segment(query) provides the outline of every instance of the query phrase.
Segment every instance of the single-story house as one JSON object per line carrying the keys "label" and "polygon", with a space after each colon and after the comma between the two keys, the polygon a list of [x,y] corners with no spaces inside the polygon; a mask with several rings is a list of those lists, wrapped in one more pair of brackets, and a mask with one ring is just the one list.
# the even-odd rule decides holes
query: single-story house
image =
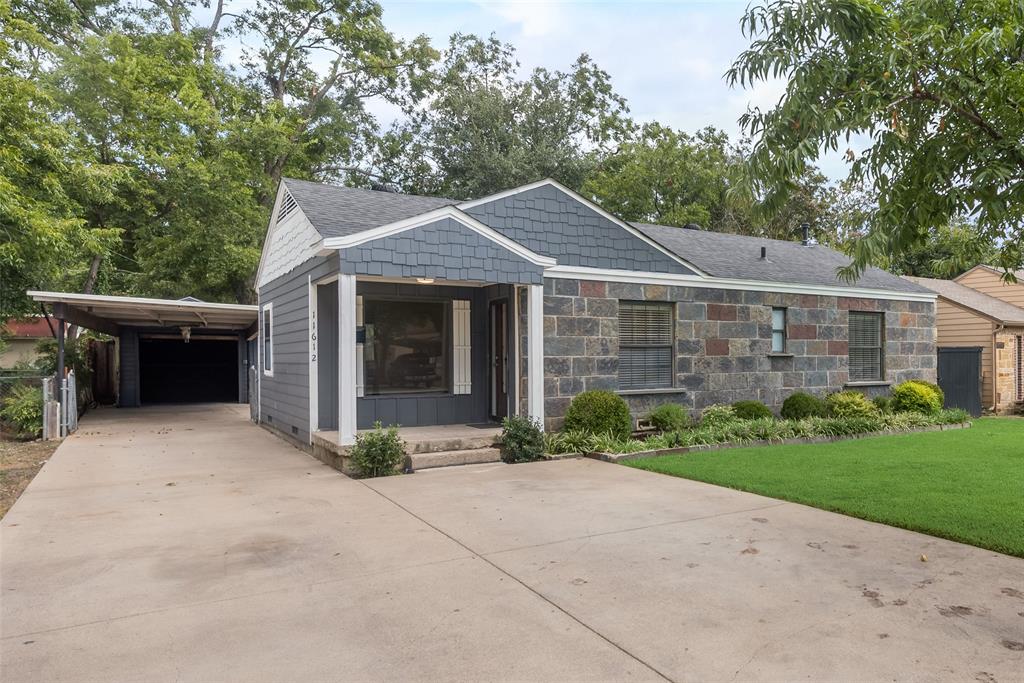
{"label": "single-story house", "polygon": [[327,432],[342,445],[351,444],[357,431],[379,422],[407,427],[494,422],[509,414],[528,414],[548,429],[559,428],[571,398],[586,389],[607,389],[623,395],[637,418],[661,402],[676,402],[695,412],[712,404],[755,398],[775,408],[796,389],[822,394],[853,387],[875,395],[908,378],[935,379],[935,292],[881,270],[869,268],[854,285],[837,279],[835,270],[849,259],[823,246],[627,222],[550,179],[465,202],[283,179],[278,190],[256,280],[260,310],[258,420],[300,444],[312,444],[315,432]]}
{"label": "single-story house", "polygon": [[0,369],[12,369],[19,365],[32,363],[38,359],[39,355],[37,348],[41,341],[54,338],[56,330],[56,321],[49,322],[43,316],[34,316],[26,319],[10,319],[0,327]]}
{"label": "single-story house", "polygon": [[1003,284],[998,271],[987,266],[977,266],[954,280],[909,277],[905,278],[938,294],[936,320],[938,349],[980,349],[981,403],[983,409],[999,414],[1009,414],[1019,411],[1024,402],[1024,273],[1019,274],[1020,282],[1016,284]]}

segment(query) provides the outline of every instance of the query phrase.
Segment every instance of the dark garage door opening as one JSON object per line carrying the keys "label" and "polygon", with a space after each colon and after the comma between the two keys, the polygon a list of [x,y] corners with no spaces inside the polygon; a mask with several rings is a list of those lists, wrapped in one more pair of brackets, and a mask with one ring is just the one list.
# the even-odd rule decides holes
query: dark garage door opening
{"label": "dark garage door opening", "polygon": [[180,339],[142,338],[139,342],[141,404],[168,403],[238,402],[238,340],[208,340],[194,335],[188,344]]}

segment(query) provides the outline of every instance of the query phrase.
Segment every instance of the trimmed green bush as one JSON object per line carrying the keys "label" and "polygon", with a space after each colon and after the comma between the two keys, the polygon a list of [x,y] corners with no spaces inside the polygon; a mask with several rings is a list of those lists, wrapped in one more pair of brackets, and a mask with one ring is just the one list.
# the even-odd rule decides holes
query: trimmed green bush
{"label": "trimmed green bush", "polygon": [[886,414],[892,412],[892,407],[891,405],[892,401],[891,397],[885,396],[877,396],[872,399],[872,402],[879,411],[881,413]]}
{"label": "trimmed green bush", "polygon": [[943,399],[933,386],[929,383],[915,380],[911,380],[902,383],[893,388],[892,395],[892,409],[898,412],[918,412],[928,414],[934,414],[942,409]]}
{"label": "trimmed green bush", "polygon": [[627,404],[623,398],[609,391],[603,390],[591,390],[580,393],[573,398],[566,412],[564,426],[569,431],[581,430],[595,435],[608,434],[618,438],[626,438],[633,432],[632,420]]}
{"label": "trimmed green bush", "polygon": [[41,386],[20,385],[15,387],[4,399],[0,411],[0,421],[11,427],[21,438],[35,438],[41,433],[43,424],[43,395]]}
{"label": "trimmed green bush", "polygon": [[788,419],[801,419],[811,417],[823,417],[826,413],[826,409],[825,402],[817,396],[804,392],[795,392],[784,400],[780,413],[783,418]]}
{"label": "trimmed green bush", "polygon": [[503,419],[502,424],[503,430],[501,436],[502,460],[508,463],[526,462],[541,459],[544,454],[546,445],[544,436],[538,423],[534,420],[525,416],[511,416]]}
{"label": "trimmed green bush", "polygon": [[376,421],[373,431],[358,433],[350,454],[355,468],[360,477],[376,477],[396,474],[405,457],[405,444],[398,435],[397,426],[390,426],[384,430],[380,421]]}
{"label": "trimmed green bush", "polygon": [[828,395],[825,400],[828,416],[840,418],[852,417],[870,417],[878,415],[878,410],[872,402],[867,399],[865,395],[857,391],[847,390]]}
{"label": "trimmed green bush", "polygon": [[926,380],[915,379],[917,380],[908,380],[910,381],[925,385],[931,389],[936,393],[939,398],[940,406],[944,406],[944,398],[945,400],[944,392],[938,384],[925,381]]}
{"label": "trimmed green bush", "polygon": [[667,403],[658,406],[649,414],[648,418],[652,425],[663,432],[669,432],[685,428],[689,426],[691,422],[689,415],[683,407],[677,404],[671,403]]}
{"label": "trimmed green bush", "polygon": [[769,418],[774,417],[773,413],[765,404],[755,400],[735,401],[732,406],[737,418],[744,420],[751,420]]}
{"label": "trimmed green bush", "polygon": [[701,414],[700,426],[705,427],[712,427],[719,426],[735,422],[739,420],[733,407],[728,405],[713,405],[704,409]]}

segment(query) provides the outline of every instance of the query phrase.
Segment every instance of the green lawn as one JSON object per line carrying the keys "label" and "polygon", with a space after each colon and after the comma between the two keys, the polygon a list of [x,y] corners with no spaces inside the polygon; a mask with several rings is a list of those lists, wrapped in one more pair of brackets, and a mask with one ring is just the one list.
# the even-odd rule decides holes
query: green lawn
{"label": "green lawn", "polygon": [[629,466],[715,484],[800,503],[1024,557],[1024,418],[983,418],[966,430],[904,434],[814,445],[775,446],[688,453],[627,462]]}

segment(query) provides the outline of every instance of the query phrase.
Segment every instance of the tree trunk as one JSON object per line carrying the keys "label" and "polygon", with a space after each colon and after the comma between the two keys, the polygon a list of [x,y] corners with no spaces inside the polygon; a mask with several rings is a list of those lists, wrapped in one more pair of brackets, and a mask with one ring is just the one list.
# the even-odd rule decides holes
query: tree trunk
{"label": "tree trunk", "polygon": [[[91,263],[89,272],[83,287],[83,294],[91,294],[94,288],[98,278],[98,271],[103,258],[101,255],[94,255]],[[77,325],[69,325],[67,334],[68,338],[73,340],[78,338],[81,328]]]}

